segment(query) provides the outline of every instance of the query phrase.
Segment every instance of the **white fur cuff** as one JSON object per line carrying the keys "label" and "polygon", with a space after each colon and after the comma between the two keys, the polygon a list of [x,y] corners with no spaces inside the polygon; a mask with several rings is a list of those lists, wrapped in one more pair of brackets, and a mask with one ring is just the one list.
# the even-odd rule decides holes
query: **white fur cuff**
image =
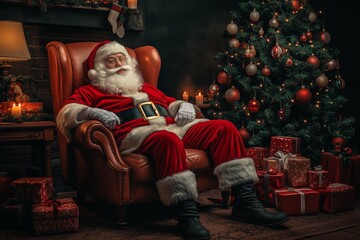
{"label": "white fur cuff", "polygon": [[187,200],[192,199],[196,199],[198,195],[197,188],[196,178],[194,173],[188,170],[183,172],[177,173],[171,176],[166,177],[158,181],[157,182],[157,186],[160,198],[160,199],[165,206],[169,206],[176,203]]}
{"label": "white fur cuff", "polygon": [[233,186],[244,183],[249,182],[255,182],[259,181],[255,166],[252,158],[240,158],[242,159],[237,159],[226,162],[221,164],[214,169],[214,174],[218,177],[219,187],[221,190],[229,189]]}

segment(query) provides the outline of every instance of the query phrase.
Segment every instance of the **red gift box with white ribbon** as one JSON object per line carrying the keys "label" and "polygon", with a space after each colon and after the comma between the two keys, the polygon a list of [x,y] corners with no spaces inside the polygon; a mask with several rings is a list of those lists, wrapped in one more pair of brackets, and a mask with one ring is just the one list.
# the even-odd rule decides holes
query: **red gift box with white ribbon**
{"label": "red gift box with white ribbon", "polygon": [[315,214],[319,212],[320,193],[310,188],[285,188],[281,189],[274,189],[274,198],[275,206],[277,209],[286,213],[289,215],[304,215]]}
{"label": "red gift box with white ribbon", "polygon": [[308,173],[308,181],[309,187],[310,187],[314,189],[322,188],[326,188],[329,184],[329,175],[328,177],[329,172],[324,170],[323,171],[321,166],[317,166],[314,170],[309,170]]}

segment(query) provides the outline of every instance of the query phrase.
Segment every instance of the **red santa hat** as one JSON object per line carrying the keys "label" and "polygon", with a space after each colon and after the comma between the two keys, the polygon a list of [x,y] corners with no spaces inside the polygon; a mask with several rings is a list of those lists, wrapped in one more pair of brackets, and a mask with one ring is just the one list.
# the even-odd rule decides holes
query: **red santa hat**
{"label": "red santa hat", "polygon": [[105,40],[106,41],[99,42],[90,53],[88,57],[84,62],[85,73],[87,73],[87,75],[90,80],[94,80],[97,79],[98,75],[98,68],[104,59],[108,56],[112,54],[118,53],[122,53],[130,60],[131,58],[128,53],[125,47],[117,42],[113,41]]}

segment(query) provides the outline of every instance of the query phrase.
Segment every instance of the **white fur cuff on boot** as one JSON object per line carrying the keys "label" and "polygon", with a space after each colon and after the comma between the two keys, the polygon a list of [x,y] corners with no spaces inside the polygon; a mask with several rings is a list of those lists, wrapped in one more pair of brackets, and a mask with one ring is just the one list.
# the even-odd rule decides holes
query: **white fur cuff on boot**
{"label": "white fur cuff on boot", "polygon": [[214,173],[218,178],[219,184],[219,188],[223,190],[229,189],[233,186],[244,183],[251,182],[255,182],[259,181],[255,166],[252,158],[240,158],[242,159],[237,159],[226,162],[221,164],[214,169]]}
{"label": "white fur cuff on boot", "polygon": [[195,200],[198,196],[196,179],[194,173],[188,170],[183,172],[177,173],[171,176],[166,177],[158,181],[157,182],[157,188],[159,193],[160,199],[165,206],[169,206],[177,203],[182,201],[191,199]]}

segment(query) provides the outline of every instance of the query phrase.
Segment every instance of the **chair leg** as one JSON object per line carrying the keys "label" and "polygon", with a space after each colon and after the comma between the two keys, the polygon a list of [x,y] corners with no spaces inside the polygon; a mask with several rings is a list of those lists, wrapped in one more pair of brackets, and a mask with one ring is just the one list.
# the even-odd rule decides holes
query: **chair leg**
{"label": "chair leg", "polygon": [[127,206],[125,205],[116,205],[116,222],[117,226],[121,229],[126,229],[128,224],[127,223],[126,218]]}

